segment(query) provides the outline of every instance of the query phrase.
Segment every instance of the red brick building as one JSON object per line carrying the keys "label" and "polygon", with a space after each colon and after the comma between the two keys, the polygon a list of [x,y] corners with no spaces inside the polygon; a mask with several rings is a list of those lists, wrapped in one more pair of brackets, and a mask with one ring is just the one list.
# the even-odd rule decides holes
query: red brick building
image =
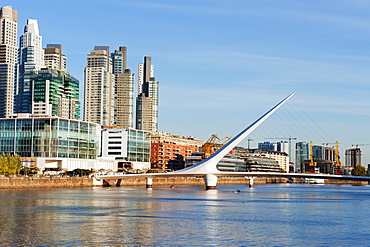
{"label": "red brick building", "polygon": [[184,168],[184,159],[194,152],[198,152],[203,143],[196,138],[187,136],[172,135],[172,134],[160,132],[153,132],[147,136],[151,142],[151,156],[150,161],[152,169],[160,169],[164,170],[167,169],[176,170]]}

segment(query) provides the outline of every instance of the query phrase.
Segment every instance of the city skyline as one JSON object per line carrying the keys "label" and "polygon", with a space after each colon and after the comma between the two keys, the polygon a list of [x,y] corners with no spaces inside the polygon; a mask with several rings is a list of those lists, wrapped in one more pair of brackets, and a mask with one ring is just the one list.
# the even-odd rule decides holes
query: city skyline
{"label": "city skyline", "polygon": [[[5,0],[3,6],[11,5],[18,13],[18,40],[27,19],[38,19],[44,48],[48,44],[62,44],[64,53],[68,58],[68,71],[82,83],[86,57],[92,46],[103,45],[113,47],[126,46],[129,50],[127,67],[137,76],[136,65],[146,56],[155,57],[156,77],[160,78],[159,117],[159,130],[176,134],[189,135],[205,140],[213,133],[223,136],[233,135],[281,97],[295,91],[292,108],[297,106],[319,125],[329,137],[322,138],[318,136],[313,141],[317,144],[339,141],[341,149],[341,161],[344,162],[344,149],[351,148],[353,144],[370,144],[370,128],[367,123],[370,119],[369,101],[370,59],[367,51],[370,44],[368,29],[370,3],[342,1],[334,5],[332,1],[315,1],[308,3],[289,1],[260,1],[256,2],[234,1],[179,1],[175,3],[167,1],[136,1],[76,2],[54,1],[53,8],[45,1],[21,2],[15,3]],[[283,137],[296,136],[296,133],[276,132],[256,135],[266,137]],[[370,146],[363,146],[363,166],[369,163]],[[126,29],[118,35],[123,21]],[[303,136],[299,140],[311,141]],[[99,11],[99,18],[92,14]],[[254,147],[259,142],[254,138]],[[61,10],[54,13],[53,9]]]}

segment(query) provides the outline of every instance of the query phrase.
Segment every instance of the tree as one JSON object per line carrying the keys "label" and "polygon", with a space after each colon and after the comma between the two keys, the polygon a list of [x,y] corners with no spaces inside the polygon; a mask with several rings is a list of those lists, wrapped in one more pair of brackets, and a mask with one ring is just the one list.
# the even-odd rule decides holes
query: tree
{"label": "tree", "polygon": [[22,166],[22,163],[21,158],[19,155],[15,154],[14,155],[9,153],[8,154],[2,153],[0,156],[0,169],[2,169],[2,173],[5,175],[6,174],[12,175],[10,174],[19,174],[21,170]]}
{"label": "tree", "polygon": [[353,170],[352,168],[351,174],[354,176],[365,176],[366,174],[366,168],[361,165],[356,165],[356,166]]}

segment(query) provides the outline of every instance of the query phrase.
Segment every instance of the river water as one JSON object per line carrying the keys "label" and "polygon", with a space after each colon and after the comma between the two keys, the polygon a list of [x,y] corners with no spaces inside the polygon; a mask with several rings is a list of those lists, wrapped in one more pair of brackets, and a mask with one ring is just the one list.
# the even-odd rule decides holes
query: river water
{"label": "river water", "polygon": [[[0,246],[203,246],[207,245],[218,246],[370,246],[370,186],[334,185],[280,184],[256,185],[251,189],[244,185],[218,185],[217,191],[206,191],[203,187],[193,186],[171,188],[161,187],[146,189],[142,187],[51,189],[15,190],[0,190]],[[236,189],[242,192],[235,193]]]}

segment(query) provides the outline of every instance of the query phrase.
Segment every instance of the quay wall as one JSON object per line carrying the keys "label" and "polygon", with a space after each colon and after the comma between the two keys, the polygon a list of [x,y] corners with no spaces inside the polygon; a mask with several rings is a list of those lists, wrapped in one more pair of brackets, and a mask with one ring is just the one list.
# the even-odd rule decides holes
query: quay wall
{"label": "quay wall", "polygon": [[[92,187],[97,186],[93,184],[93,178],[85,177],[0,177],[0,189],[18,189],[41,188],[69,188]],[[178,186],[195,185],[204,186],[204,181],[202,177],[178,177],[174,178],[153,178],[153,186],[169,186],[174,185]],[[111,180],[106,180],[103,186],[145,186],[146,182],[145,178],[136,179],[132,178],[133,179]],[[241,177],[220,177],[217,184],[249,184],[249,180]],[[285,183],[288,179],[280,178],[256,178],[253,184],[278,183]]]}
{"label": "quay wall", "polygon": [[84,177],[2,177],[0,180],[0,189],[17,189],[40,188],[67,188],[88,187],[94,187],[92,178]]}
{"label": "quay wall", "polygon": [[[41,188],[71,188],[94,187],[93,178],[85,177],[0,177],[0,189],[18,189]],[[202,177],[177,177],[175,178],[172,177],[168,178],[153,178],[153,187],[158,186],[187,186],[191,185],[200,186],[204,186],[204,181]],[[117,180],[105,180],[103,186],[145,186],[146,182],[145,178],[136,179],[132,178],[130,179],[126,178],[119,181]],[[242,177],[219,177],[217,183],[218,185],[225,184],[249,184],[249,179]],[[263,177],[254,179],[254,184],[285,183],[289,180],[285,178],[261,178]],[[368,182],[354,181],[330,180],[325,180],[325,184],[341,184],[364,185],[368,185]],[[293,183],[304,183],[304,179],[294,179]]]}

